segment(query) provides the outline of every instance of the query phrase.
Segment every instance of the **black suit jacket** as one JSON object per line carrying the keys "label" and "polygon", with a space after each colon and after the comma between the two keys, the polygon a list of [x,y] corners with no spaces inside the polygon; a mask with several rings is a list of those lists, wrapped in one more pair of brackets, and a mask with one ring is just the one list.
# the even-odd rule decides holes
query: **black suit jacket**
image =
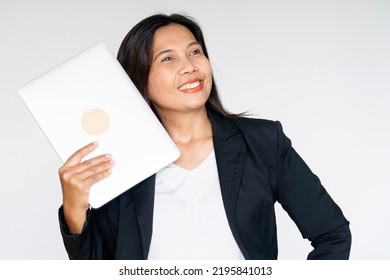
{"label": "black suit jacket", "polygon": [[[284,134],[280,123],[266,120],[243,118],[232,120],[209,114],[212,125],[214,146],[223,201],[230,228],[238,245],[246,259],[276,259],[278,251],[274,203],[278,201],[296,224],[303,237],[310,240],[314,250],[308,254],[308,259],[348,259],[351,245],[351,235],[348,222],[340,209],[330,197],[320,182],[292,147],[291,142]],[[61,233],[70,259],[147,259],[153,228],[153,213],[155,182],[155,174],[102,207],[88,211],[87,220],[82,233],[78,235],[69,235],[63,216],[62,207],[59,211]]]}

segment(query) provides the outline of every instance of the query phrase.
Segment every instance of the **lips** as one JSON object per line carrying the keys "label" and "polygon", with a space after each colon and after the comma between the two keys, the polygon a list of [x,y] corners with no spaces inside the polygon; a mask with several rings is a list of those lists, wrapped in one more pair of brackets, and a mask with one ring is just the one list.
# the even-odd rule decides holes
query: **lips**
{"label": "lips", "polygon": [[202,90],[203,86],[203,80],[198,79],[195,79],[187,81],[185,84],[184,84],[179,87],[178,89],[183,92],[187,93],[191,93],[196,92]]}

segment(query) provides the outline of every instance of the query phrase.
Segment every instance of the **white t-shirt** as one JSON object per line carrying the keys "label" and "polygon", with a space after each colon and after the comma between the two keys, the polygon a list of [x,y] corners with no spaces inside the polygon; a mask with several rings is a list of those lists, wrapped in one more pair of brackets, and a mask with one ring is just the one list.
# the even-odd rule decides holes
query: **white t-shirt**
{"label": "white t-shirt", "polygon": [[156,183],[152,237],[148,259],[181,259],[185,260],[192,259],[225,259],[236,260],[244,258],[233,236],[229,226],[223,204],[214,151],[199,165],[191,170],[184,169],[174,164],[170,164],[156,174]]}

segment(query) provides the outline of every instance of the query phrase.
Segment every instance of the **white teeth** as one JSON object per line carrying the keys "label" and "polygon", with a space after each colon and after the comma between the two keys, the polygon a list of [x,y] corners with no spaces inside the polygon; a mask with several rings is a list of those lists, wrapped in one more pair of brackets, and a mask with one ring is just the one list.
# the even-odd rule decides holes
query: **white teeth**
{"label": "white teeth", "polygon": [[200,85],[200,81],[196,81],[198,82],[190,83],[186,84],[180,87],[179,86],[179,90],[187,90],[195,88],[199,86]]}

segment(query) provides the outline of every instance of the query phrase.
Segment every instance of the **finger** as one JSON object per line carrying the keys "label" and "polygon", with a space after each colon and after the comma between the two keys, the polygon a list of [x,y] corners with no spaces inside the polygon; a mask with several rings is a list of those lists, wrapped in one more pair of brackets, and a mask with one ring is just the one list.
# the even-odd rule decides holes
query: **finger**
{"label": "finger", "polygon": [[80,173],[88,169],[106,162],[110,161],[112,158],[111,154],[105,154],[87,160],[82,162],[75,166],[73,168],[75,173]]}
{"label": "finger", "polygon": [[106,154],[88,160],[80,163],[74,166],[62,166],[59,170],[60,181],[64,184],[72,183],[71,180],[77,180],[82,181],[91,176],[100,172],[105,171],[114,166],[115,162],[112,158],[111,154]]}
{"label": "finger", "polygon": [[112,174],[112,169],[110,169],[99,173],[97,173],[89,177],[85,180],[84,181],[86,184],[87,185],[91,186],[104,179],[108,177]]}
{"label": "finger", "polygon": [[103,172],[110,171],[108,170],[112,169],[115,164],[115,162],[114,160],[111,160],[92,166],[89,168],[78,174],[78,176],[81,180],[85,180],[87,179]]}
{"label": "finger", "polygon": [[97,148],[98,144],[98,142],[93,142],[83,147],[77,151],[71,156],[69,158],[65,163],[64,166],[73,166],[79,164],[83,158],[89,154]]}

